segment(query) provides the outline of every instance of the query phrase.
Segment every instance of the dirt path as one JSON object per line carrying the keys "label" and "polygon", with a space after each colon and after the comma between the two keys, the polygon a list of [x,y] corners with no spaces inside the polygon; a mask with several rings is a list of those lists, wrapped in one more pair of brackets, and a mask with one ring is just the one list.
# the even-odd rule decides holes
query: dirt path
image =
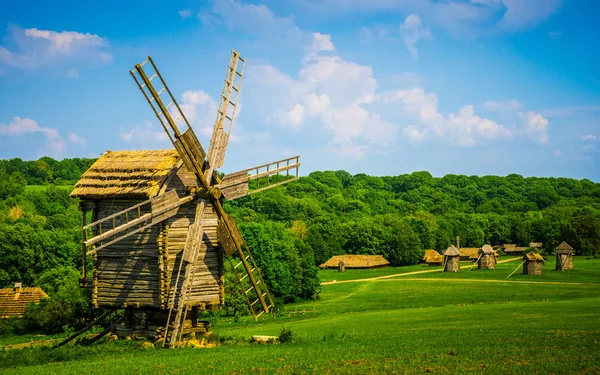
{"label": "dirt path", "polygon": [[[408,276],[418,274],[430,273],[441,272],[442,268],[437,269],[422,271],[416,271],[405,273],[389,275],[370,278],[357,279],[336,281],[322,282],[321,285],[328,285],[333,284],[348,283],[369,281],[373,281],[392,278]],[[496,263],[505,263],[522,259],[519,257],[501,260]],[[470,269],[478,265],[474,264],[470,266],[461,267],[464,269]],[[418,279],[421,280],[427,280],[425,279]],[[442,280],[447,280],[446,278]]]}

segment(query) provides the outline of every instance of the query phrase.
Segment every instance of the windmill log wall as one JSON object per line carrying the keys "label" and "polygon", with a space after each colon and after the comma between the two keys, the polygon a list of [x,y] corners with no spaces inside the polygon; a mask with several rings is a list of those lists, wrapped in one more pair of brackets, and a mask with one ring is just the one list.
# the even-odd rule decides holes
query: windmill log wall
{"label": "windmill log wall", "polygon": [[[163,246],[164,226],[156,225],[122,240],[98,252],[94,257],[93,289],[92,298],[95,307],[116,308],[129,306],[146,307],[160,307],[165,302],[161,298],[160,290],[162,261],[159,255],[159,249]],[[100,219],[128,208],[143,200],[124,200],[117,199],[95,201],[94,217]],[[105,232],[113,228],[113,222],[102,223],[102,231]],[[126,221],[122,218],[117,218],[114,223],[117,227]],[[149,213],[149,207],[141,207],[141,214]]]}

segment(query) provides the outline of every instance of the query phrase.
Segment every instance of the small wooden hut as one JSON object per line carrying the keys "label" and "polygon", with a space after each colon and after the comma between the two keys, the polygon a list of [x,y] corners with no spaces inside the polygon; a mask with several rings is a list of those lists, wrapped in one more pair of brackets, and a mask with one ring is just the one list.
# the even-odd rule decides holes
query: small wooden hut
{"label": "small wooden hut", "polygon": [[440,254],[435,250],[427,249],[429,250],[425,250],[425,254],[422,260],[427,264],[431,266],[436,265],[441,265],[443,261],[443,256]]}
{"label": "small wooden hut", "polygon": [[478,265],[478,269],[495,269],[496,265],[496,255],[494,249],[489,245],[485,245],[479,250]]}
{"label": "small wooden hut", "polygon": [[0,318],[18,317],[22,317],[25,310],[28,304],[33,303],[37,304],[43,299],[49,297],[40,287],[22,287],[22,283],[15,283],[14,288],[6,288],[0,289]]}
{"label": "small wooden hut", "polygon": [[459,249],[460,255],[460,260],[463,261],[468,261],[475,262],[478,258],[478,256],[479,248],[470,248],[464,247]]}
{"label": "small wooden hut", "polygon": [[556,258],[556,270],[573,270],[573,255],[574,249],[570,245],[563,241],[555,248]]}
{"label": "small wooden hut", "polygon": [[339,270],[339,265],[342,261],[345,269],[372,269],[388,267],[391,264],[381,255],[357,255],[348,254],[342,255],[334,256],[324,263],[319,266],[322,269],[334,268]]}
{"label": "small wooden hut", "polygon": [[505,244],[503,250],[506,255],[513,256],[517,256],[524,255],[529,248],[527,247],[517,246],[514,244]]}
{"label": "small wooden hut", "polygon": [[444,260],[443,261],[443,272],[458,272],[460,269],[460,252],[455,246],[451,245],[444,253],[443,256]]}
{"label": "small wooden hut", "polygon": [[532,248],[533,248],[539,251],[542,250],[543,246],[543,243],[541,242],[530,242],[529,247]]}
{"label": "small wooden hut", "polygon": [[543,258],[540,254],[534,252],[530,252],[523,256],[523,274],[532,275],[542,275],[542,268],[545,262]]}

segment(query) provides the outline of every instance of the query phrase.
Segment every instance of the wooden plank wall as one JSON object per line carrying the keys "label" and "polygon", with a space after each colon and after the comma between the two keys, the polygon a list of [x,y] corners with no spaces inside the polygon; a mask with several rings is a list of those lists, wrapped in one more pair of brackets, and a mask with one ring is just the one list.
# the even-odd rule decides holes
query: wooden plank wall
{"label": "wooden plank wall", "polygon": [[[217,216],[212,207],[208,204],[203,218],[203,242],[198,255],[198,260],[193,278],[193,286],[189,301],[189,305],[216,304],[221,303],[223,299],[223,261],[221,252],[218,247],[216,231],[217,227]],[[178,213],[167,221],[167,249],[168,257],[166,263],[169,282],[169,303],[171,300],[178,269],[188,232],[188,226],[194,222],[196,205],[199,204],[199,199],[181,207]],[[174,178],[169,181],[167,190],[175,189],[182,197],[186,190],[185,185],[189,186],[194,184],[196,177],[183,166]]]}
{"label": "wooden plank wall", "polygon": [[[139,233],[124,239],[100,251],[95,256],[94,265],[93,304],[100,307],[117,307],[134,306],[161,307],[165,296],[161,299],[161,287],[162,279],[160,269],[163,268],[158,243],[164,239],[164,226],[159,224]],[[97,201],[95,216],[100,219],[130,207],[142,200],[114,200]],[[113,223],[110,221],[103,224],[103,232],[113,228]],[[149,212],[150,207],[142,207],[141,215]],[[124,218],[115,221],[117,226],[124,223]],[[133,214],[129,219],[134,219]]]}

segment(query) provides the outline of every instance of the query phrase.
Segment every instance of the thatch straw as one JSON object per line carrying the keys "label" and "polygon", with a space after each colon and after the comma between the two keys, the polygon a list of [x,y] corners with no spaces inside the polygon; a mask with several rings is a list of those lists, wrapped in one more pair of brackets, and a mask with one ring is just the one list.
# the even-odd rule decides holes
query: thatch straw
{"label": "thatch straw", "polygon": [[346,255],[334,256],[324,263],[319,266],[321,268],[338,268],[339,263],[343,261],[345,268],[373,268],[384,267],[389,266],[390,263],[384,258],[380,255],[352,255],[348,254]]}
{"label": "thatch straw", "polygon": [[48,296],[40,287],[25,287],[23,288],[8,288],[0,289],[0,317],[5,317],[12,316],[19,317],[23,315],[26,307],[29,303],[37,303],[44,298],[48,298]]}
{"label": "thatch straw", "polygon": [[450,245],[443,255],[446,256],[460,256],[460,252],[459,251],[454,245]]}
{"label": "thatch straw", "polygon": [[484,245],[479,251],[479,253],[487,255],[495,254],[495,252],[493,248],[489,245]]}
{"label": "thatch straw", "polygon": [[180,159],[175,150],[156,150],[146,151],[122,151],[114,152],[108,151],[93,164],[83,175],[77,183],[70,196],[75,197],[93,199],[120,198],[148,198],[156,195],[162,184]]}
{"label": "thatch straw", "polygon": [[532,261],[538,261],[545,262],[543,258],[540,254],[532,252],[527,253],[529,254],[524,255],[523,260]]}

